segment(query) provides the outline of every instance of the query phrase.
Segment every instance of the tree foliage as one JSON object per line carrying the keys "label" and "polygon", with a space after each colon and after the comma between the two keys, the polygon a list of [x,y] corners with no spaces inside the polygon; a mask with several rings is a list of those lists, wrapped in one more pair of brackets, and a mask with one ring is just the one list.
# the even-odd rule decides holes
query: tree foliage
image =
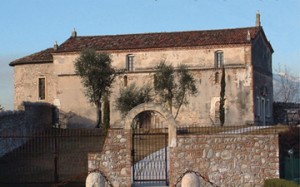
{"label": "tree foliage", "polygon": [[174,68],[172,65],[168,65],[163,61],[156,66],[156,71],[154,77],[154,87],[155,91],[159,94],[159,96],[162,101],[163,102],[167,102],[170,111],[172,114],[172,100],[174,97],[175,92],[177,88],[177,86],[175,82],[175,73]]}
{"label": "tree foliage", "polygon": [[278,102],[297,102],[298,98],[299,100],[300,82],[300,77],[298,77],[292,74],[292,72],[285,67],[284,71],[281,71],[280,67],[280,65],[278,70],[275,70],[277,74],[275,75],[274,90],[274,100]]}
{"label": "tree foliage", "polygon": [[219,107],[220,117],[220,122],[221,126],[223,126],[225,122],[225,106],[224,108],[225,104],[225,89],[226,85],[225,78],[225,69],[223,65],[222,70],[221,80],[220,87],[220,103]]}
{"label": "tree foliage", "polygon": [[198,91],[195,85],[195,80],[188,70],[186,65],[179,65],[176,71],[171,64],[168,66],[164,60],[157,65],[155,75],[154,86],[155,90],[158,94],[162,102],[168,103],[167,104],[171,113],[172,113],[172,108],[173,106],[177,108],[176,113],[174,117],[176,118],[182,105],[188,104],[187,95],[191,95],[195,96]]}
{"label": "tree foliage", "polygon": [[175,113],[175,118],[178,116],[179,110],[183,104],[184,105],[185,105],[189,103],[187,99],[187,96],[190,95],[196,95],[198,91],[197,91],[195,79],[194,78],[189,72],[186,65],[182,64],[180,65],[179,65],[177,73],[178,79],[178,88],[175,95],[175,102],[174,106],[176,106],[177,110],[176,115]]}
{"label": "tree foliage", "polygon": [[0,103],[0,111],[3,111],[4,109],[4,108]]}
{"label": "tree foliage", "polygon": [[111,64],[112,61],[109,54],[105,53],[97,53],[95,50],[89,49],[82,51],[80,57],[76,59],[74,66],[75,66],[75,71],[81,78],[82,83],[85,88],[85,94],[91,103],[95,104],[97,109],[97,122],[96,127],[100,129],[102,119],[101,102],[103,96],[110,94],[110,89],[115,78],[117,73]]}
{"label": "tree foliage", "polygon": [[[124,117],[131,109],[140,104],[149,102],[153,101],[153,100],[150,94],[152,89],[149,85],[145,85],[142,87],[138,87],[137,88],[135,84],[131,84],[128,86],[120,89],[119,97],[116,100],[116,107],[122,114]],[[151,117],[152,112],[150,111],[145,111],[143,112],[138,114],[133,121],[132,128],[134,129],[138,127],[142,127],[143,123],[147,122]]]}
{"label": "tree foliage", "polygon": [[124,116],[133,108],[138,105],[144,103],[153,101],[153,100],[150,94],[151,90],[152,90],[150,86],[149,85],[145,85],[145,86],[139,88],[133,83],[126,87],[120,89],[119,96],[116,100],[116,107],[121,113]]}

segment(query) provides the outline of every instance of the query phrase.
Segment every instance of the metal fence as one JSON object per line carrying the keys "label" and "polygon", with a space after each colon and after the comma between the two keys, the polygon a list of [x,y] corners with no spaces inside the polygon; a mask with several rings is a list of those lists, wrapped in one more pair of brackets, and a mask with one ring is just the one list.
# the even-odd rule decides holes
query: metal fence
{"label": "metal fence", "polygon": [[73,183],[72,186],[84,186],[85,179],[88,171],[87,165],[88,161],[87,154],[89,152],[100,152],[104,143],[105,135],[98,129],[53,129],[42,132],[35,133],[30,136],[22,136],[10,134],[0,135],[0,141],[7,141],[11,143],[16,142],[23,142],[23,144],[17,148],[1,157],[0,158],[0,186],[53,186],[51,185],[67,181]]}
{"label": "metal fence", "polygon": [[277,134],[284,131],[288,130],[288,126],[222,126],[224,127],[218,126],[205,126],[201,127],[197,126],[190,126],[188,127],[177,127],[177,134],[198,134],[202,135],[221,134],[225,134],[223,135],[229,134],[233,135],[234,134],[238,135],[239,134]]}

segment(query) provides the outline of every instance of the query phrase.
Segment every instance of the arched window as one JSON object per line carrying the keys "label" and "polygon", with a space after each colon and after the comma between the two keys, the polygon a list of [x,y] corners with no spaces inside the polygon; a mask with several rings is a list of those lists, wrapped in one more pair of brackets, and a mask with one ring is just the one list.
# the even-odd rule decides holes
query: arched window
{"label": "arched window", "polygon": [[216,51],[215,54],[215,68],[217,68],[215,69],[220,68],[224,66],[224,56],[223,51]]}
{"label": "arched window", "polygon": [[134,67],[134,56],[132,54],[128,54],[126,57],[126,70],[129,71],[133,71]]}

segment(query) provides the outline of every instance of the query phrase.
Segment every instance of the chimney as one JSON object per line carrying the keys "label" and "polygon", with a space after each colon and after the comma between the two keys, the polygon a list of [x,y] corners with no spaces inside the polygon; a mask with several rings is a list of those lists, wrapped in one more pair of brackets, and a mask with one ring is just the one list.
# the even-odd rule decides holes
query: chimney
{"label": "chimney", "polygon": [[247,36],[247,41],[250,41],[251,39],[250,31],[248,29]]}
{"label": "chimney", "polygon": [[260,15],[259,11],[257,11],[256,16],[256,27],[260,27],[261,25],[260,19]]}
{"label": "chimney", "polygon": [[72,36],[73,38],[77,37],[77,33],[75,29],[75,27],[72,32]]}
{"label": "chimney", "polygon": [[55,52],[58,48],[58,45],[56,40],[53,48]]}

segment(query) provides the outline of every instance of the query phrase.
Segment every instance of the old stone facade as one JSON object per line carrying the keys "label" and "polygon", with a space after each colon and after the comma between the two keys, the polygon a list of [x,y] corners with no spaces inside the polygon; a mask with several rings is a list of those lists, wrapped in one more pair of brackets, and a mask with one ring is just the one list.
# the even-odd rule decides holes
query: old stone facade
{"label": "old stone facade", "polygon": [[124,130],[109,130],[103,149],[101,153],[90,153],[88,156],[89,163],[88,164],[88,170],[95,172],[99,171],[106,177],[113,186],[117,187],[122,186],[127,187],[131,186],[131,134],[130,130]]}
{"label": "old stone facade", "polygon": [[264,33],[263,29],[259,24],[254,27],[203,31],[195,31],[160,33],[96,36],[80,36],[74,31],[71,37],[61,44],[12,62],[10,65],[14,67],[15,103],[15,108],[19,107],[23,101],[39,101],[48,102],[55,105],[65,114],[72,114],[68,119],[67,124],[80,124],[91,126],[96,119],[95,108],[84,95],[84,89],[80,81],[80,77],[74,72],[74,62],[79,56],[81,51],[90,47],[100,52],[107,52],[111,54],[113,68],[128,69],[124,74],[119,76],[114,83],[110,100],[110,114],[111,124],[119,124],[122,117],[120,113],[115,107],[115,100],[118,96],[120,88],[132,83],[139,86],[148,84],[153,86],[154,67],[163,60],[175,67],[180,64],[186,64],[196,80],[198,92],[197,96],[189,98],[189,105],[182,107],[176,120],[182,125],[198,125],[207,126],[219,124],[218,111],[220,92],[221,66],[225,67],[226,74],[225,111],[226,118],[225,125],[267,124],[272,122],[273,87],[272,82],[272,56],[273,50]]}
{"label": "old stone facade", "polygon": [[[169,145],[169,150],[168,161],[170,165],[169,174],[170,186],[180,186],[180,180],[177,184],[179,178],[187,171],[192,171],[199,174],[206,179],[200,178],[200,185],[210,187],[212,183],[220,187],[227,186],[263,186],[265,179],[272,178],[279,178],[279,154],[278,135],[274,134],[269,135],[263,134],[250,135],[232,134],[222,135],[218,134],[210,135],[194,135],[190,134],[184,135],[178,135],[174,134],[171,138],[176,138],[177,145]],[[132,168],[131,152],[132,138],[130,129],[113,129],[109,131],[102,153],[93,153],[89,154],[89,171],[97,172],[101,172],[113,186],[131,186]]]}
{"label": "old stone facade", "polygon": [[[263,186],[265,178],[279,178],[279,156],[278,135],[177,135],[177,147],[170,147],[170,186],[174,186],[174,185],[181,174],[187,170],[191,170],[199,173],[207,178],[212,182],[220,186]],[[202,186],[211,186],[201,178],[200,182]]]}

